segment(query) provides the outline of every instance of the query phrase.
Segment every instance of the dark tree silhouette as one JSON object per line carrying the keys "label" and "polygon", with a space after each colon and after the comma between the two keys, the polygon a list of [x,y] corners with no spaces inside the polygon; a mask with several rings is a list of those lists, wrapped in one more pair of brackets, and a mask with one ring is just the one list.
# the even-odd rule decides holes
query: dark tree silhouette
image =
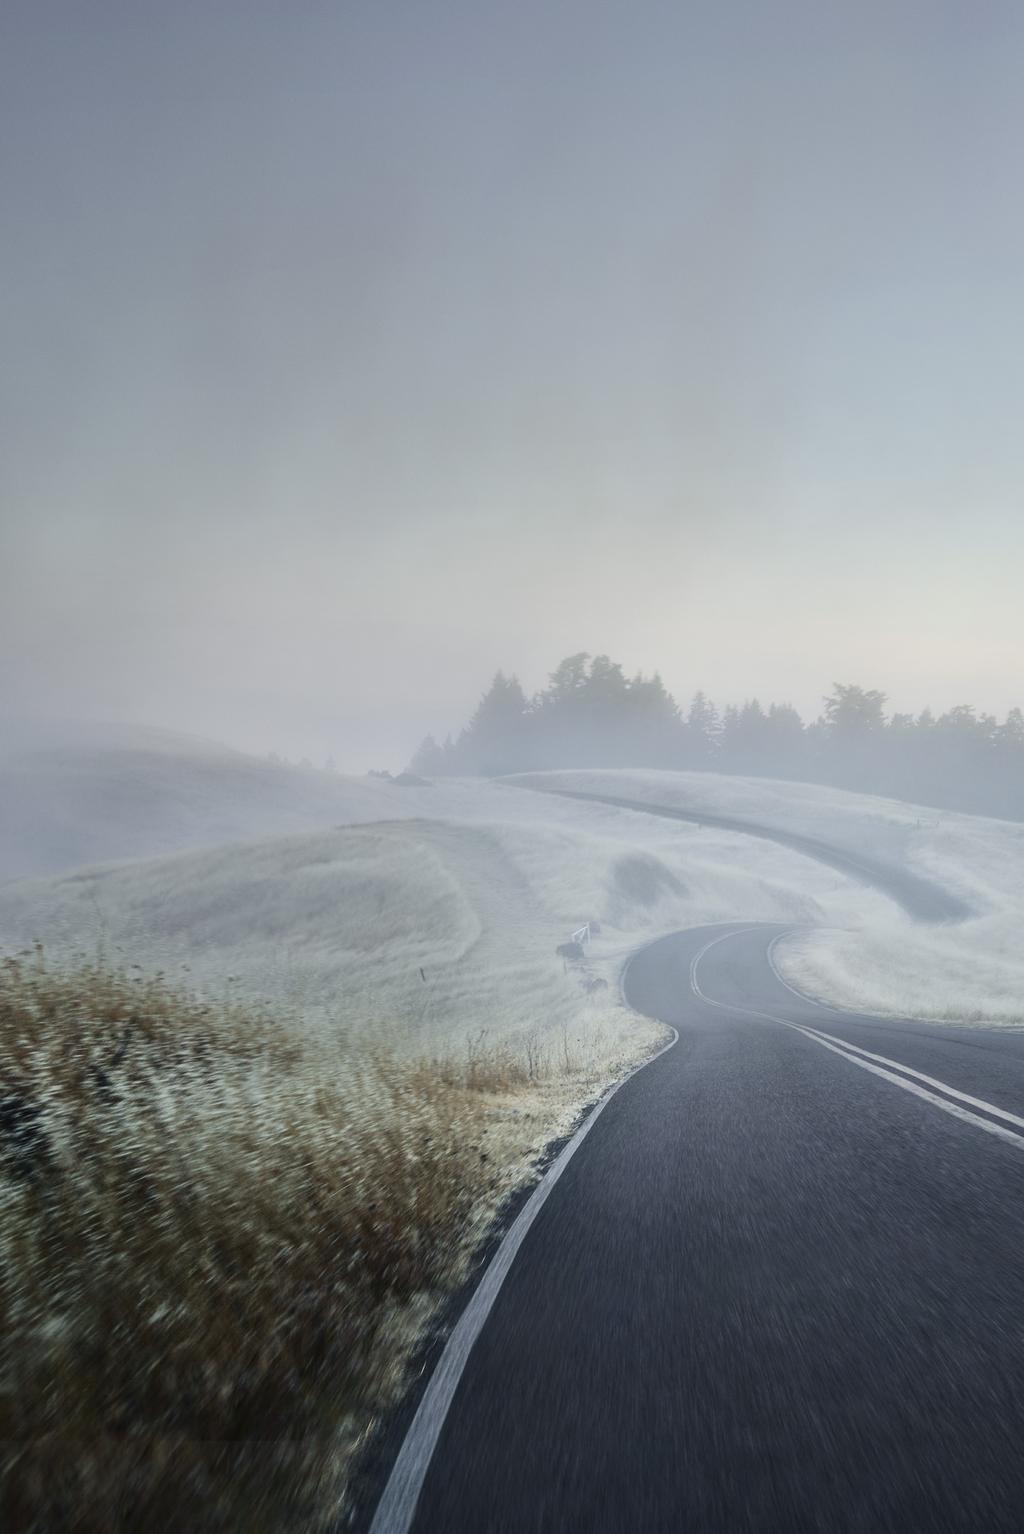
{"label": "dark tree silhouette", "polygon": [[789,702],[762,703],[755,698],[727,707],[721,717],[702,689],[694,695],[685,719],[659,674],[627,676],[611,657],[577,652],[558,664],[543,691],[528,699],[516,677],[499,672],[456,742],[449,737],[441,747],[428,735],[409,766],[420,775],[513,773],[520,770],[580,766],[647,766],[708,769],[816,781],[948,807],[1024,819],[1024,712],[1013,707],[1003,722],[964,703],[936,718],[929,709],[886,716],[885,692],[837,682],[823,701],[822,716],[806,725]]}
{"label": "dark tree silhouette", "polygon": [[886,695],[878,690],[866,690],[857,686],[836,683],[833,692],[824,699],[824,718],[829,735],[838,742],[859,742],[872,732],[882,730],[885,724],[884,710]]}
{"label": "dark tree silhouette", "polygon": [[502,671],[498,671],[487,693],[483,695],[468,725],[459,738],[457,752],[461,770],[488,775],[512,772],[528,765],[527,742],[528,703],[520,683],[515,676],[506,677]]}

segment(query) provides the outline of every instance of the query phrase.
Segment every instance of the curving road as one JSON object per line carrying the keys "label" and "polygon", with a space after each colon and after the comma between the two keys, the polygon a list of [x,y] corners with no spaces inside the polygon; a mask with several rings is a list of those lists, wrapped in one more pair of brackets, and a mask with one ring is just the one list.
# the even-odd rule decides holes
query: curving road
{"label": "curving road", "polygon": [[[377,1511],[376,1534],[678,1534],[744,1531],[1018,1531],[1024,1524],[1024,1038],[1014,1033],[886,1021],[834,1011],[797,995],[774,972],[771,949],[785,928],[738,924],[672,934],[632,957],[623,983],[630,1004],[678,1029],[678,1043],[628,1080],[608,1101],[559,1173],[484,1305],[485,1316],[419,1446],[420,1467]],[[429,1390],[417,1419],[431,1416]]]}
{"label": "curving road", "polygon": [[956,895],[903,867],[859,849],[843,847],[819,838],[747,819],[594,792],[549,787],[536,782],[523,782],[513,779],[518,787],[559,797],[606,805],[642,814],[738,833],[773,842],[809,857],[887,894],[918,920],[929,922],[960,921],[971,914],[971,907]]}

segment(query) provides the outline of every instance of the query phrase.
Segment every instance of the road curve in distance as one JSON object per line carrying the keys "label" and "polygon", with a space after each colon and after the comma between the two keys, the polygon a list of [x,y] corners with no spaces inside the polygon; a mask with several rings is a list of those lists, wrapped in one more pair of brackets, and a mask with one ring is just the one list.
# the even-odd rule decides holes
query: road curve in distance
{"label": "road curve in distance", "polygon": [[517,783],[516,786],[571,799],[604,804],[632,811],[743,834],[771,841],[812,858],[889,895],[917,920],[927,922],[962,921],[973,913],[966,902],[940,886],[893,863],[810,836],[735,817],[662,805],[611,795]]}

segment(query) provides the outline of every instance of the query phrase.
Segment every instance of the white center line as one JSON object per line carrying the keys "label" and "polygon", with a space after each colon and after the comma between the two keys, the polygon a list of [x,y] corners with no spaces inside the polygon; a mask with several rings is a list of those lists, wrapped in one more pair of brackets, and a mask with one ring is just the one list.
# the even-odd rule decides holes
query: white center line
{"label": "white center line", "polygon": [[938,1089],[961,1102],[968,1103],[1024,1130],[1024,1118],[957,1089],[933,1077],[899,1062],[866,1050],[847,1041],[806,1025],[787,1024],[790,1026],[799,1026],[802,1031],[813,1034],[821,1040],[827,1040],[843,1050],[863,1057],[868,1060],[890,1067]]}
{"label": "white center line", "polygon": [[[695,994],[708,1004],[723,1010],[758,1017],[796,1031],[854,1064],[879,1076],[961,1120],[972,1124],[1024,1150],[1024,1136],[957,1105],[966,1102],[999,1119],[1024,1129],[1024,1118],[957,1089],[931,1076],[883,1056],[864,1050],[840,1038],[741,1004],[721,1002],[710,996],[699,986],[698,971],[700,962],[710,949],[727,940],[758,929],[751,928],[726,933],[711,940],[695,955],[690,967],[691,986]],[[941,1097],[919,1085],[917,1081],[925,1082],[948,1096]]]}
{"label": "white center line", "polygon": [[[906,1078],[836,1046],[814,1031],[789,1023],[782,1023],[808,1038],[866,1070],[871,1072],[944,1110],[953,1116],[970,1123],[1024,1150],[1024,1137],[989,1119],[984,1119],[951,1101],[921,1087]],[[967,1099],[977,1102],[989,1112],[998,1113],[1002,1111],[976,1099]],[[954,1092],[957,1097],[965,1096],[938,1082],[944,1091]]]}

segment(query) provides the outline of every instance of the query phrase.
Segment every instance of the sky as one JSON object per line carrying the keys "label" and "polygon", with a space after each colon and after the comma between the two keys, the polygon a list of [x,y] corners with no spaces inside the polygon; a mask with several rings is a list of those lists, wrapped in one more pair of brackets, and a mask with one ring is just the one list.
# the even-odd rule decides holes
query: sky
{"label": "sky", "polygon": [[629,670],[657,671],[682,699],[701,686],[719,702],[786,698],[812,718],[833,680],[883,688],[899,710],[968,702],[1000,714],[1024,699],[1024,387],[1023,10],[1012,3],[621,0],[176,0],[7,0],[0,13],[0,345],[0,713],[145,722],[352,768],[401,765],[424,732],[458,728],[499,666],[536,688],[568,652],[608,652]]}

